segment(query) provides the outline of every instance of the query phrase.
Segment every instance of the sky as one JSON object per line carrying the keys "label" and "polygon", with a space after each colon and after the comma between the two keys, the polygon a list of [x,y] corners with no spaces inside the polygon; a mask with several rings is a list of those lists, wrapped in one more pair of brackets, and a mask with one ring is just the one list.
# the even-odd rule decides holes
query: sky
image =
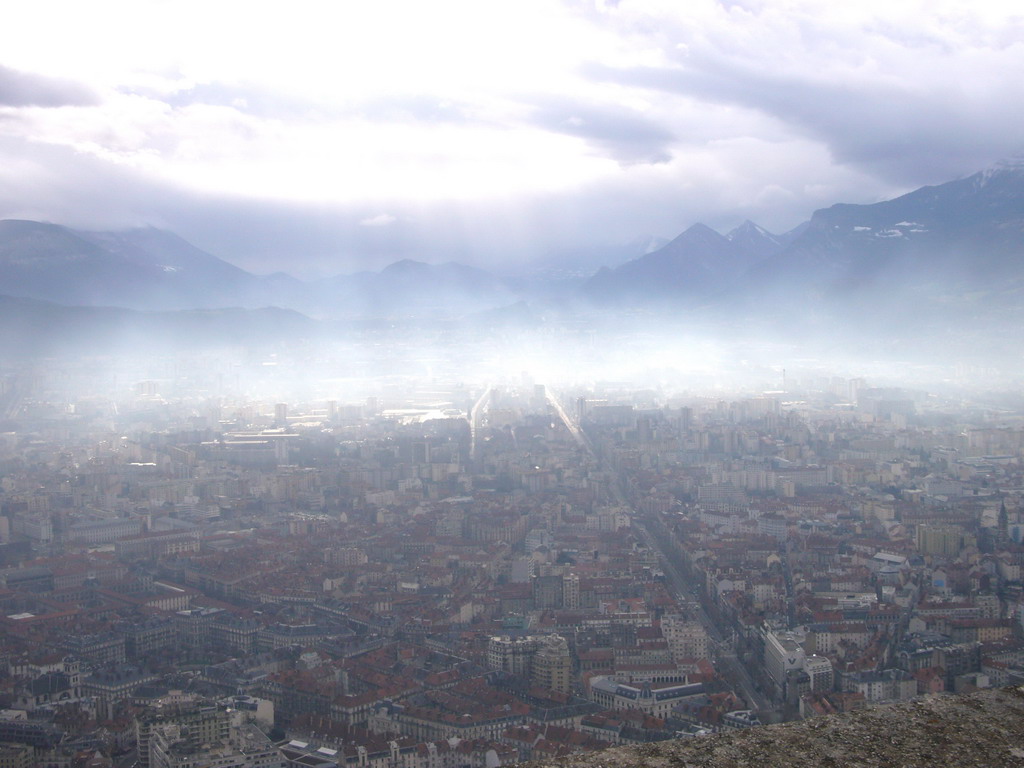
{"label": "sky", "polygon": [[307,277],[379,268],[400,258],[467,262],[509,273],[559,261],[584,270],[639,254],[652,238],[672,238],[698,220],[724,233],[748,218],[775,232],[784,232],[835,202],[869,203],[966,175],[1020,151],[1024,101],[1024,17],[1008,2],[867,0],[841,4],[814,1],[590,0],[295,2],[157,0],[40,2],[7,6],[0,30],[0,218],[29,218],[89,229],[159,226],[254,272],[284,271]]}

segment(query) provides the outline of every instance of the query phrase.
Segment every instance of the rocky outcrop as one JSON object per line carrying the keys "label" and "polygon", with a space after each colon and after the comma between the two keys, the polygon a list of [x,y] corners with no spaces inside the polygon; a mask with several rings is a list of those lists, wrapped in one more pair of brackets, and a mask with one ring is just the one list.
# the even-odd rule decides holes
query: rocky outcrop
{"label": "rocky outcrop", "polygon": [[942,695],[850,713],[697,738],[630,747],[623,747],[551,761],[533,763],[531,768],[634,768],[768,768],[776,766],[787,768],[892,768],[1024,766],[1024,688],[1004,688],[960,696]]}

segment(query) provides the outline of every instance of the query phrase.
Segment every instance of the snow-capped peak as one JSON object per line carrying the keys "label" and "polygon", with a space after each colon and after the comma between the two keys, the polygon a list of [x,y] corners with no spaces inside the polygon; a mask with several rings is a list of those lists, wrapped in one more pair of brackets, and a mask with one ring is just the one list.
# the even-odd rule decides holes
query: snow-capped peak
{"label": "snow-capped peak", "polygon": [[978,174],[978,188],[983,187],[989,180],[995,176],[1009,173],[1014,174],[1019,174],[1024,173],[1024,153],[1020,153],[998,161]]}
{"label": "snow-capped peak", "polygon": [[729,232],[726,236],[728,240],[732,241],[744,236],[748,237],[754,235],[774,240],[775,236],[751,220],[747,219],[741,224]]}

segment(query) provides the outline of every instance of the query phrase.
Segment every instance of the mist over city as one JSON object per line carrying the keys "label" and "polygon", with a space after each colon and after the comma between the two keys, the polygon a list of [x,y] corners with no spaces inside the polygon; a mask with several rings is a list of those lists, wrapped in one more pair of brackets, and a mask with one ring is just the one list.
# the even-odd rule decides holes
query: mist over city
{"label": "mist over city", "polygon": [[1024,17],[997,4],[868,2],[834,8],[816,2],[627,0],[266,5],[260,3],[26,3],[5,10],[0,45],[0,764],[21,767],[493,768],[532,761],[548,766],[721,765],[1007,765],[1019,763],[1024,662],[1024,153]]}

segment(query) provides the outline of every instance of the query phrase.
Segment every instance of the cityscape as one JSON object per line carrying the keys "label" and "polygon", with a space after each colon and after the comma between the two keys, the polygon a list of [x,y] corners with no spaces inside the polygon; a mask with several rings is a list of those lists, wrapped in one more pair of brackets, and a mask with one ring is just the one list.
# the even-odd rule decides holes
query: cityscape
{"label": "cityscape", "polygon": [[7,3],[0,34],[0,768],[915,768],[1024,766],[1024,146],[1024,17],[1012,3],[773,0],[475,0],[255,3],[238,0]]}
{"label": "cityscape", "polygon": [[[275,401],[208,391],[225,373],[158,357],[115,372],[88,357],[4,374],[1,492],[4,707],[0,727],[5,753],[27,765],[191,765],[219,759],[221,765],[501,765],[818,717],[947,691],[960,693],[1019,682],[1024,677],[1021,411],[997,403],[803,370],[780,371],[779,390],[702,393],[612,381],[552,387],[522,372],[514,381],[476,383],[396,377],[359,400]],[[161,370],[167,378],[129,378]]]}

